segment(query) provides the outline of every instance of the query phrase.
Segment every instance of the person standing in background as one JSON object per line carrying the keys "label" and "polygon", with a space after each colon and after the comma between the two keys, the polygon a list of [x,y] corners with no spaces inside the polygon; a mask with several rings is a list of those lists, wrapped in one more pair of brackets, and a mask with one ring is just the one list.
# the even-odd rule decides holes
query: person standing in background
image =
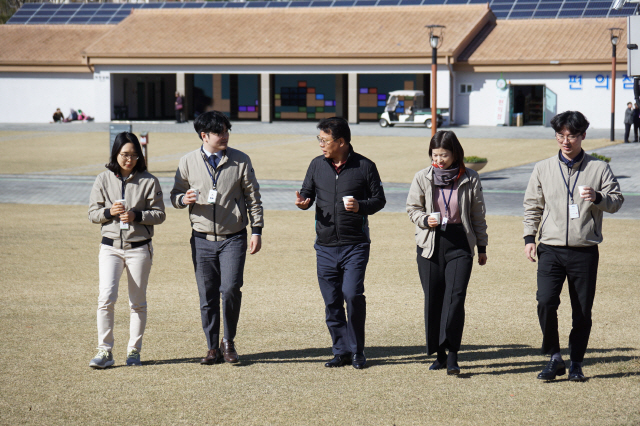
{"label": "person standing in background", "polygon": [[625,111],[624,124],[625,126],[624,143],[629,143],[629,138],[631,126],[633,125],[634,121],[633,115],[634,111],[633,108],[633,104],[630,102],[627,103],[627,108]]}
{"label": "person standing in background", "polygon": [[184,99],[179,92],[175,92],[175,101],[174,105],[175,107],[175,111],[176,123],[181,123],[184,121],[183,119]]}

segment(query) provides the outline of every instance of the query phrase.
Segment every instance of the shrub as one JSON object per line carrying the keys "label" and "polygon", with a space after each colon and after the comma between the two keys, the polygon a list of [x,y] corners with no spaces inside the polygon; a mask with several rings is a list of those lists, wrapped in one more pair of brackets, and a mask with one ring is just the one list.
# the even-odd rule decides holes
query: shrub
{"label": "shrub", "polygon": [[611,158],[601,155],[600,155],[596,153],[592,153],[588,155],[590,155],[593,157],[595,157],[597,159],[605,162],[608,163],[611,161]]}
{"label": "shrub", "polygon": [[470,156],[468,157],[464,157],[463,160],[464,163],[485,163],[488,161],[487,158],[485,158],[474,156]]}

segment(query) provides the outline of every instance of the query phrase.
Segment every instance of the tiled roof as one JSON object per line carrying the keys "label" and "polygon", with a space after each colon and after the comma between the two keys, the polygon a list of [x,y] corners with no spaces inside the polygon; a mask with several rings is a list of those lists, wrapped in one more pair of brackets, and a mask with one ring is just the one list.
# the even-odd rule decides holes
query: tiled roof
{"label": "tiled roof", "polygon": [[46,25],[0,25],[0,65],[83,65],[82,51],[85,47],[107,33],[113,26],[102,25],[88,26],[70,25],[66,26]]}
{"label": "tiled roof", "polygon": [[257,9],[156,10],[137,10],[118,25],[106,36],[86,48],[89,57],[188,58],[214,58],[218,57],[259,58],[285,57],[289,58],[368,57],[431,57],[426,24],[446,25],[443,44],[439,50],[439,56],[450,55],[466,46],[469,34],[494,17],[485,4],[460,6],[425,6],[389,7]]}
{"label": "tiled roof", "polygon": [[594,18],[590,19],[515,20],[497,21],[496,25],[487,25],[460,56],[458,61],[466,61],[471,65],[498,64],[547,64],[551,61],[558,61],[562,63],[610,63],[612,54],[609,27],[623,28],[617,50],[617,58],[626,61],[627,56],[626,41],[626,18]]}

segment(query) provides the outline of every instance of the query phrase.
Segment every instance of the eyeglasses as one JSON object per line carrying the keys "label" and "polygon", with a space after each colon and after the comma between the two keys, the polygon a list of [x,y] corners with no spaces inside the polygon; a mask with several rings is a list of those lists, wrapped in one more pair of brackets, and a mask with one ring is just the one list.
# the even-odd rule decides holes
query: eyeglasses
{"label": "eyeglasses", "polygon": [[321,136],[316,136],[317,140],[318,141],[320,145],[325,145],[335,140],[336,139],[330,140],[325,140],[320,137]]}
{"label": "eyeglasses", "polygon": [[127,160],[131,160],[135,161],[139,159],[139,156],[137,155],[132,155],[120,153],[119,155],[124,159]]}
{"label": "eyeglasses", "polygon": [[216,133],[210,132],[209,135],[212,135],[220,138],[224,138],[229,136],[229,131],[226,131],[222,133]]}
{"label": "eyeglasses", "polygon": [[577,141],[580,135],[572,135],[570,134],[565,136],[565,135],[558,133],[556,133],[556,138],[558,142],[563,142],[565,139],[572,143]]}

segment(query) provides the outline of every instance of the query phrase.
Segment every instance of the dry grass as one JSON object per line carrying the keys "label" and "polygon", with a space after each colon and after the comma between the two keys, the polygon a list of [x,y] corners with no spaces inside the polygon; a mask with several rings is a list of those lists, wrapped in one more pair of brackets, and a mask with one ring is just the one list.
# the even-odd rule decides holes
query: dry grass
{"label": "dry grass", "polygon": [[[367,349],[371,367],[361,372],[349,367],[329,371],[320,364],[330,357],[330,339],[323,320],[324,310],[315,275],[312,212],[267,212],[263,251],[247,260],[243,305],[237,341],[242,361],[240,365],[201,366],[195,362],[207,350],[199,319],[197,294],[188,244],[189,227],[186,212],[169,209],[166,223],[156,229],[154,265],[148,291],[149,319],[142,355],[145,365],[141,368],[123,368],[128,332],[126,285],[122,289],[116,311],[116,368],[96,372],[87,366],[96,345],[95,313],[97,294],[99,227],[87,222],[85,207],[67,206],[0,205],[0,272],[0,388],[0,423],[5,424],[314,424],[395,425],[420,424],[483,424],[632,425],[640,423],[640,349],[638,339],[640,303],[637,256],[626,244],[630,228],[637,229],[637,221],[609,220],[605,221],[593,330],[585,367],[588,383],[572,383],[562,380],[547,384],[534,378],[546,360],[538,354],[541,336],[537,322],[535,295],[535,266],[523,259],[520,218],[489,216],[489,265],[474,268],[467,301],[467,322],[460,359],[463,375],[457,378],[426,370],[432,359],[425,356],[421,288],[418,280],[412,226],[404,214],[382,213],[371,217],[373,243],[366,287],[368,307]],[[570,306],[565,288],[559,312],[562,344],[566,343],[570,326]]]}
{"label": "dry grass", "polygon": [[[25,173],[50,171],[55,173],[96,175],[104,169],[104,164],[108,159],[108,135],[101,133],[48,133],[0,132],[0,169],[5,173]],[[321,153],[313,135],[284,135],[232,134],[229,145],[245,152],[251,156],[257,175],[261,179],[302,180],[311,159]],[[381,137],[354,137],[352,142],[356,150],[377,163],[382,179],[386,182],[411,182],[415,173],[428,165],[428,138],[379,136]],[[493,171],[529,163],[550,157],[558,150],[555,140],[493,139],[462,138],[461,142],[467,155],[474,155],[488,158],[489,162],[482,172]],[[199,147],[199,140],[194,133],[155,133],[150,135],[150,171],[158,176],[174,176],[180,156]],[[606,139],[586,139],[582,145],[588,150],[611,145]]]}

